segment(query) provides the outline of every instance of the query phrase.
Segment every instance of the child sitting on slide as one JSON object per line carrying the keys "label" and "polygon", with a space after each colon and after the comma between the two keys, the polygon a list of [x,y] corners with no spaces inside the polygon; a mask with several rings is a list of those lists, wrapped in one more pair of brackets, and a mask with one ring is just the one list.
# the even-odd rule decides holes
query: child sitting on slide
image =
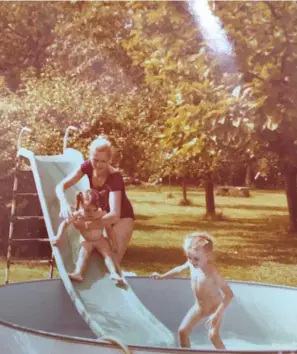
{"label": "child sitting on slide", "polygon": [[[113,256],[113,250],[115,253],[117,249],[116,244],[116,239],[112,227],[106,227],[107,236],[110,242],[108,242],[107,238],[103,236],[103,228],[99,229],[87,229],[79,230],[82,236],[80,243],[80,249],[74,272],[69,274],[69,278],[75,281],[83,281],[83,275],[89,256],[95,248],[103,257],[108,270],[110,273],[110,278],[115,281],[119,285],[125,285],[126,283],[122,277],[117,271]],[[82,218],[92,219],[96,219],[100,218],[106,214],[106,212],[101,210],[100,205],[100,193],[93,189],[88,189],[85,193],[79,192],[76,197],[76,210],[73,214],[71,220],[64,220],[60,225],[56,236],[52,241],[52,245],[58,245],[63,238],[69,225]]]}

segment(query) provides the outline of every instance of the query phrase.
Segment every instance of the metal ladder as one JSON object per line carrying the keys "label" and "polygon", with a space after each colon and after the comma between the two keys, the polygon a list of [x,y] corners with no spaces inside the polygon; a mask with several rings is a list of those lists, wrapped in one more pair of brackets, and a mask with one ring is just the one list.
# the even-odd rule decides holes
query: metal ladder
{"label": "metal ladder", "polygon": [[[14,263],[19,263],[24,262],[28,263],[28,260],[22,261],[21,260],[15,261],[11,260],[12,253],[12,249],[15,244],[26,242],[49,242],[49,238],[13,238],[14,230],[14,225],[17,220],[43,220],[43,216],[16,216],[17,202],[18,196],[33,196],[38,197],[38,193],[30,193],[18,192],[19,173],[31,172],[31,169],[22,169],[21,167],[22,157],[17,155],[16,158],[16,162],[14,172],[14,179],[12,196],[12,200],[10,220],[9,229],[7,251],[6,261],[5,278],[5,284],[9,284],[9,279],[10,265]],[[52,279],[53,278],[54,264],[54,258],[52,252],[51,258],[46,260],[36,260],[36,262],[49,264],[50,267],[49,272],[49,278]],[[31,132],[32,130],[26,127],[23,127],[19,135],[17,147],[19,151],[21,147],[22,137],[24,132]]]}

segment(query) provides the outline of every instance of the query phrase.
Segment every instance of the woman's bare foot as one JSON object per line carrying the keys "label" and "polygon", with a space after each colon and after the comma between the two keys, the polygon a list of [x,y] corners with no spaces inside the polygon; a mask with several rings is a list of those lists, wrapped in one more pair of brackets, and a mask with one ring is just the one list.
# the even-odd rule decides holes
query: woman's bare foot
{"label": "woman's bare foot", "polygon": [[74,272],[75,273],[70,273],[68,274],[70,279],[72,279],[72,280],[80,282],[83,281],[83,277],[80,273],[76,273]]}

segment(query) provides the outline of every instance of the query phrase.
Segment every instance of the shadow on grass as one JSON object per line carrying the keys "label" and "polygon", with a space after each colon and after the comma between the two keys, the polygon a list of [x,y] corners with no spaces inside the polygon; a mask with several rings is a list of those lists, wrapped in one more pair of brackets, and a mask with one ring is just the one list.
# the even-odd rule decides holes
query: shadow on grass
{"label": "shadow on grass", "polygon": [[135,230],[147,232],[164,230],[175,231],[192,228],[194,230],[203,230],[211,232],[230,230],[233,234],[237,232],[257,232],[264,233],[275,232],[282,228],[282,231],[288,227],[288,215],[271,215],[267,218],[255,219],[251,219],[239,218],[220,221],[205,220],[201,217],[194,220],[189,215],[189,220],[185,220],[184,217],[177,214],[172,214],[170,223],[168,219],[162,224],[146,224],[141,222],[152,218],[144,216],[136,217]]}
{"label": "shadow on grass", "polygon": [[289,235],[281,235],[281,236],[265,234],[260,234],[258,235],[252,235],[248,236],[248,240],[244,240],[242,245],[239,244],[233,248],[233,252],[225,252],[218,249],[216,251],[216,258],[218,263],[229,266],[258,266],[266,262],[271,262],[283,265],[297,265],[297,238]]}
{"label": "shadow on grass", "polygon": [[140,214],[139,214],[135,215],[135,217],[136,222],[139,221],[144,221],[149,220],[153,218],[153,216],[144,215]]}
{"label": "shadow on grass", "polygon": [[153,231],[165,231],[163,232],[170,231],[177,231],[177,228],[182,229],[189,228],[181,225],[177,227],[178,224],[172,224],[164,223],[163,225],[159,225],[151,224],[150,225],[138,223],[136,221],[134,229],[136,231],[152,232]]}
{"label": "shadow on grass", "polygon": [[286,211],[289,209],[286,207],[273,206],[261,205],[254,205],[236,204],[217,204],[218,208],[223,209],[231,209],[250,210],[256,210],[263,211],[261,210],[280,211]]}
{"label": "shadow on grass", "polygon": [[[222,203],[217,203],[216,205],[218,209],[222,210],[227,209],[247,210],[254,211],[272,211],[276,212],[279,211],[283,212],[289,210],[286,206],[262,205],[254,205],[230,203],[226,204]],[[163,206],[163,205],[180,207],[195,208],[201,208],[205,209],[205,203],[198,203],[192,200],[190,205],[179,205],[179,202],[183,199],[176,196],[174,199],[167,199],[174,202],[168,203],[167,201],[161,200],[156,201],[154,200],[135,200],[131,199],[131,201],[137,204],[156,205]]]}
{"label": "shadow on grass", "polygon": [[174,198],[170,199],[169,198],[166,200],[170,201],[169,200],[172,202],[170,203],[166,202],[168,201],[161,200],[163,201],[144,200],[133,200],[131,197],[130,199],[133,203],[137,204],[156,205],[161,205],[181,207],[200,207],[205,209],[205,204],[201,203],[190,202],[193,204],[189,205],[182,206],[178,204],[182,198],[179,198],[181,197],[175,195]]}
{"label": "shadow on grass", "polygon": [[[271,262],[282,265],[297,265],[297,239],[296,235],[288,234],[285,229],[288,220],[288,216],[272,215],[267,220],[263,219],[247,219],[245,225],[245,220],[237,220],[226,222],[190,221],[182,221],[178,223],[168,224],[162,226],[152,225],[136,225],[139,230],[143,231],[162,230],[166,233],[166,230],[179,231],[191,227],[195,229],[205,230],[213,233],[218,240],[218,244],[222,247],[216,246],[215,253],[216,260],[219,265],[226,266],[239,266],[244,267],[259,266],[266,262]],[[125,257],[130,264],[148,263],[148,264],[163,264],[169,267],[175,265],[182,264],[185,260],[184,251],[180,248],[168,248],[164,244],[164,248],[160,247],[144,247],[135,245],[128,248]],[[230,238],[225,230],[230,230]],[[220,234],[221,229],[224,233]]]}
{"label": "shadow on grass", "polygon": [[152,247],[132,246],[127,249],[125,256],[125,260],[129,260],[129,263],[133,262],[135,264],[146,263],[150,264],[159,263],[167,264],[171,265],[176,263],[177,264],[184,262],[186,259],[183,250],[180,248],[172,248]]}
{"label": "shadow on grass", "polygon": [[[229,251],[223,251],[217,248],[215,251],[215,258],[218,265],[225,266],[237,266],[244,267],[259,266],[266,262],[271,262],[284,265],[297,265],[297,239],[280,239],[258,238],[254,237],[249,240],[248,244],[245,243],[241,248],[240,244]],[[131,246],[127,251],[125,255],[125,259],[131,266],[147,263],[148,265],[161,264],[169,268],[184,263],[186,259],[182,248],[140,247],[142,246]]]}

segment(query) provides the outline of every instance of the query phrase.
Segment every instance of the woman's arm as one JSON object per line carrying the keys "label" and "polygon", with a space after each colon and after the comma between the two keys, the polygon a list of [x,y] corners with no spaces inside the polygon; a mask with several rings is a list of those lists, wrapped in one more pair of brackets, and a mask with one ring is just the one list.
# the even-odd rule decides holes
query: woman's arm
{"label": "woman's arm", "polygon": [[103,216],[100,220],[92,221],[87,221],[85,225],[88,229],[95,229],[108,226],[118,222],[120,218],[122,193],[121,191],[111,191],[109,194],[109,200],[110,212]]}
{"label": "woman's arm", "polygon": [[101,220],[102,220],[103,226],[107,226],[116,223],[120,220],[121,211],[122,191],[111,191],[109,195],[109,200],[110,212],[103,216]]}
{"label": "woman's arm", "polygon": [[65,195],[65,190],[66,190],[77,183],[84,175],[80,168],[79,168],[71,174],[67,176],[57,185],[56,189],[56,193],[58,200],[59,198],[60,206],[60,216],[65,218],[69,218],[71,216],[72,212],[71,207],[69,204]]}

